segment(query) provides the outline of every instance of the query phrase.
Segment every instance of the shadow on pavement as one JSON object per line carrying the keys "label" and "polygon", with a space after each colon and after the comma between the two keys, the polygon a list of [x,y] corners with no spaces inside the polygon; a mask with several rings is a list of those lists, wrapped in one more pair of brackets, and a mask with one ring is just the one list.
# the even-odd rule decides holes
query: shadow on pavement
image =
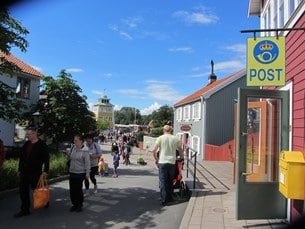
{"label": "shadow on pavement", "polygon": [[71,205],[68,190],[58,187],[52,187],[51,192],[50,208],[46,209],[32,210],[31,215],[21,218],[13,218],[13,214],[18,211],[19,205],[19,198],[15,197],[9,197],[5,198],[0,201],[1,205],[0,228],[45,228],[43,229],[52,228],[113,228],[121,223],[123,227],[116,228],[131,228],[128,223],[132,222],[132,228],[145,228],[155,227],[154,215],[162,213],[164,211],[158,202],[159,194],[157,191],[143,188],[127,188],[123,189],[117,188],[103,189],[98,193],[85,198],[83,210],[81,213],[68,212]]}

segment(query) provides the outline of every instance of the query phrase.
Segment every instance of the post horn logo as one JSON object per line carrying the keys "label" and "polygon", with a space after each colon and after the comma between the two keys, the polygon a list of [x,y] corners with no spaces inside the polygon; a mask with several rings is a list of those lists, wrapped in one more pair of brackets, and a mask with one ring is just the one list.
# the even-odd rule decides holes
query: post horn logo
{"label": "post horn logo", "polygon": [[262,40],[255,45],[253,52],[255,58],[259,63],[264,64],[269,64],[275,61],[279,55],[279,49],[276,43],[273,42],[269,40]]}

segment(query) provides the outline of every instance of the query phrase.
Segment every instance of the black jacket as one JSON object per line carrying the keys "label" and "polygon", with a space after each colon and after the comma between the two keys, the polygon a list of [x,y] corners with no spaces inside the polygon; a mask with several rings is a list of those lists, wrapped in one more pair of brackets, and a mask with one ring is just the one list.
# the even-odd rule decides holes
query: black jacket
{"label": "black jacket", "polygon": [[49,155],[46,143],[43,141],[39,139],[36,143],[32,144],[30,141],[25,142],[25,144],[23,145],[20,157],[19,164],[19,172],[24,173],[37,174],[42,172],[42,167],[44,163],[44,172],[48,173],[49,169]]}

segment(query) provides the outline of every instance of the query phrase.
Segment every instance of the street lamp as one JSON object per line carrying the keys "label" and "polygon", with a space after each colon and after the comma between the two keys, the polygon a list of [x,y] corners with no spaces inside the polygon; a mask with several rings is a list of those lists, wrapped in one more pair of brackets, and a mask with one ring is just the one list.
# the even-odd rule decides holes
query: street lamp
{"label": "street lamp", "polygon": [[38,111],[36,111],[36,112],[32,114],[35,128],[38,129],[38,127],[42,120],[42,114]]}

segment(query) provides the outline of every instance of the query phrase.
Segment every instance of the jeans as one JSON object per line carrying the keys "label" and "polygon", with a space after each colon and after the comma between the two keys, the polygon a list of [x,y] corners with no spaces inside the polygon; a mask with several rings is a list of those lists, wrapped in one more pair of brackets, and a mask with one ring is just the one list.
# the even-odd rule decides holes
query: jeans
{"label": "jeans", "polygon": [[[95,167],[91,167],[90,174],[90,178],[91,182],[95,185],[97,185],[97,182],[95,176],[97,174],[98,170],[98,166],[93,166]],[[85,188],[88,189],[89,189],[89,180],[87,179],[86,178],[84,182],[85,184]]]}
{"label": "jeans", "polygon": [[172,195],[174,190],[173,187],[173,180],[175,176],[175,164],[170,164],[168,163],[164,164],[160,164],[160,162],[158,166],[159,168],[159,176],[160,186],[161,204],[166,203],[172,200]]}

